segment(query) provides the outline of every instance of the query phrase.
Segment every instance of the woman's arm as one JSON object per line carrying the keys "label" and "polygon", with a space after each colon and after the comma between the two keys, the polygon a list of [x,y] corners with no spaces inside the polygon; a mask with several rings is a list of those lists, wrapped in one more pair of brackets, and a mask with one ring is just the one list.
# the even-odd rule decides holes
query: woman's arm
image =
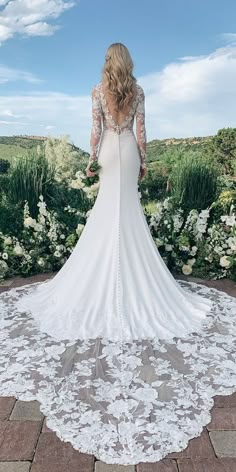
{"label": "woman's arm", "polygon": [[139,100],[136,112],[136,132],[137,142],[140,153],[141,167],[142,169],[146,168],[146,138],[145,117],[145,95],[143,89],[139,85]]}
{"label": "woman's arm", "polygon": [[98,156],[97,157],[99,147],[102,129],[102,112],[99,92],[96,86],[92,88],[92,125],[90,141],[90,156],[88,165],[90,165],[92,161],[96,160]]}

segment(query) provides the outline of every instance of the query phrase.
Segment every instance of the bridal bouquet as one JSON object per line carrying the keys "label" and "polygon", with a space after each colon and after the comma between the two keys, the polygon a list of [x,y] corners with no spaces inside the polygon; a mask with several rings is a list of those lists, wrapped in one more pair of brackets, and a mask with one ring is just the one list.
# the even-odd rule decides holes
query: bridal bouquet
{"label": "bridal bouquet", "polygon": [[99,164],[97,159],[94,159],[90,165],[89,168],[91,171],[92,172],[96,172],[98,173],[101,168],[101,165]]}

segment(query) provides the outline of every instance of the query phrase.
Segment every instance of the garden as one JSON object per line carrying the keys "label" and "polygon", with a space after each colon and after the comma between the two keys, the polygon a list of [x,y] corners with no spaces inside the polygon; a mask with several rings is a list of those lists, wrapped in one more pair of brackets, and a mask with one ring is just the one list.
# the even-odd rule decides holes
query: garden
{"label": "garden", "polygon": [[[149,142],[147,148],[147,173],[144,179],[139,182],[139,196],[153,238],[160,253],[171,272],[211,279],[229,278],[236,281],[236,128],[223,128],[216,135],[206,139],[180,140],[171,144],[156,140]],[[33,144],[24,152],[15,145],[16,141],[12,138],[14,145],[13,155],[8,155],[0,146],[0,279],[6,279],[18,275],[24,276],[59,270],[72,252],[83,230],[99,190],[99,176],[87,178],[85,171],[89,155],[76,148],[66,136],[59,139],[51,137]]]}

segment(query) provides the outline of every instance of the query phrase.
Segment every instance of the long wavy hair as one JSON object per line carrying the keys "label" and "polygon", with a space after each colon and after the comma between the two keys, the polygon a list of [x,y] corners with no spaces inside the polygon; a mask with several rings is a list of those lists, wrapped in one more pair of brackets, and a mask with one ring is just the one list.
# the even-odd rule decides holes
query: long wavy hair
{"label": "long wavy hair", "polygon": [[108,48],[105,57],[105,62],[102,71],[102,80],[103,86],[109,95],[113,96],[114,104],[116,111],[125,109],[131,102],[136,92],[135,87],[137,80],[133,75],[133,69],[134,65],[129,51],[125,45],[121,43],[113,43]]}

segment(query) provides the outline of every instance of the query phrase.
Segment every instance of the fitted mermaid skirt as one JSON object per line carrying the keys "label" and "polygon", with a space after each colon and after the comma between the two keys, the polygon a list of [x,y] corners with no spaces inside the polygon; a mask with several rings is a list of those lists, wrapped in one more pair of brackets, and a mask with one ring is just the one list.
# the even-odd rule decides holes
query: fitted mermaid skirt
{"label": "fitted mermaid skirt", "polygon": [[37,319],[43,331],[59,339],[87,339],[101,337],[113,340],[144,339],[148,337],[167,338],[188,333],[200,327],[212,303],[193,294],[185,293],[172,276],[161,257],[153,240],[141,206],[138,190],[138,179],[140,164],[140,159],[135,137],[131,130],[118,135],[110,130],[106,130],[103,135],[98,160],[101,166],[100,177],[100,186],[97,198],[76,247],[64,266],[52,280],[38,288],[36,292],[21,301],[25,308],[29,308]]}
{"label": "fitted mermaid skirt", "polygon": [[192,283],[176,281],[167,268],[156,247],[142,209],[138,191],[140,160],[136,139],[132,131],[127,130],[120,134],[107,129],[103,132],[98,156],[100,185],[97,197],[82,233],[72,253],[60,271],[50,280],[17,288],[2,294],[0,298],[1,322],[0,393],[27,400],[37,399],[50,427],[61,439],[71,442],[76,449],[87,452],[108,463],[132,464],[157,461],[171,452],[184,449],[191,438],[198,435],[209,421],[214,395],[236,392],[236,300],[216,290]]}

